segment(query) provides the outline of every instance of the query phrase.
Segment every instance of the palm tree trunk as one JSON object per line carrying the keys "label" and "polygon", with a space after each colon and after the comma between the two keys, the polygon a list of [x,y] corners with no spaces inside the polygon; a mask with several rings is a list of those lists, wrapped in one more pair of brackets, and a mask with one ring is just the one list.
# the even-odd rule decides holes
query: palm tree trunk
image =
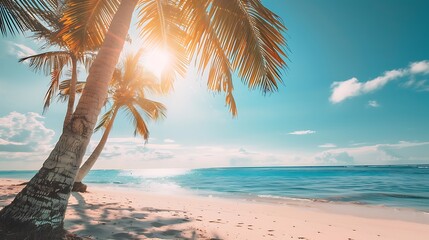
{"label": "palm tree trunk", "polygon": [[59,239],[58,234],[62,234],[64,217],[71,189],[93,130],[107,94],[108,83],[112,76],[126,37],[131,21],[132,14],[138,0],[122,0],[118,10],[113,19],[103,44],[88,75],[86,88],[69,123],[68,123],[55,147],[39,171],[15,198],[12,203],[0,210],[0,239]]}
{"label": "palm tree trunk", "polygon": [[77,59],[75,55],[73,54],[71,54],[72,66],[72,75],[70,83],[69,92],[68,104],[65,118],[64,120],[63,129],[66,128],[67,124],[70,122],[74,108],[75,97],[76,93],[77,73]]}
{"label": "palm tree trunk", "polygon": [[75,179],[74,188],[73,186],[73,191],[85,192],[86,191],[86,187],[82,182],[83,178],[86,176],[93,166],[97,160],[101,153],[107,141],[109,134],[111,130],[116,116],[119,108],[115,108],[113,112],[112,116],[100,141],[90,156],[80,168]]}

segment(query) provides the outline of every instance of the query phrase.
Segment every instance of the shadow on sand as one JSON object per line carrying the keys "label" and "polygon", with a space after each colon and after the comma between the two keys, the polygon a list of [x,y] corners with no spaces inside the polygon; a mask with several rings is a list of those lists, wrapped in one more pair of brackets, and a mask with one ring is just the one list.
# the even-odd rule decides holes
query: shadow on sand
{"label": "shadow on sand", "polygon": [[[77,200],[77,204],[70,204],[68,210],[74,211],[79,218],[73,219],[66,219],[65,225],[66,229],[80,236],[84,236],[99,240],[98,236],[109,236],[109,239],[145,239],[149,238],[164,239],[221,239],[217,237],[209,237],[205,236],[204,231],[199,229],[193,229],[188,226],[180,226],[186,223],[194,221],[187,217],[178,217],[178,214],[173,214],[182,211],[178,210],[147,208],[136,209],[130,206],[125,206],[115,202],[87,203],[81,193],[73,192],[72,196]],[[164,212],[171,212],[173,217],[163,217],[158,214]],[[97,216],[93,215],[96,213],[100,214]]]}
{"label": "shadow on sand", "polygon": [[[71,195],[71,201],[73,197],[76,203],[70,203],[66,212],[65,227],[70,232],[86,239],[121,239],[121,240],[154,238],[159,239],[202,239],[219,240],[218,236],[210,237],[206,236],[206,232],[202,229],[194,228],[189,225],[183,227],[183,224],[192,223],[193,219],[189,217],[181,210],[161,209],[146,207],[138,209],[124,205],[125,203],[101,201],[101,202],[94,201],[86,202],[84,197],[80,193],[74,192]],[[6,186],[0,186],[0,209],[10,203],[16,195],[24,186],[20,185],[8,185]],[[70,214],[73,210],[75,214]]]}

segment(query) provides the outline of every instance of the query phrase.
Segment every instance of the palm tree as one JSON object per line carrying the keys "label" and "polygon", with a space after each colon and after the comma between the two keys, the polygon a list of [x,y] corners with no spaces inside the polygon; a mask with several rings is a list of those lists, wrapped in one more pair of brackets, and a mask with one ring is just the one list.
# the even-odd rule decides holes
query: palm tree
{"label": "palm tree", "polygon": [[59,33],[64,27],[64,22],[59,21],[63,10],[63,8],[54,13],[50,14],[50,18],[47,22],[47,27],[41,24],[37,29],[33,30],[35,39],[41,39],[45,40],[45,44],[42,47],[42,49],[55,47],[58,50],[50,50],[43,53],[33,55],[22,58],[18,61],[20,62],[29,61],[29,67],[37,72],[42,71],[47,75],[51,75],[51,80],[47,91],[44,98],[44,104],[43,111],[45,112],[49,107],[59,88],[60,78],[65,71],[65,67],[71,67],[70,72],[70,80],[65,82],[69,83],[67,99],[68,99],[68,103],[63,125],[64,128],[70,120],[74,109],[74,106],[78,71],[78,63],[83,64],[86,68],[88,70],[92,63],[95,55],[95,51],[100,47],[96,45],[90,45],[91,49],[85,49],[81,48],[77,49],[71,49],[70,45],[65,41],[63,37],[59,37]]}
{"label": "palm tree", "polygon": [[110,108],[103,116],[99,124],[95,129],[96,131],[101,128],[105,128],[104,132],[100,141],[90,156],[80,168],[77,174],[72,191],[85,192],[88,187],[81,182],[96,162],[102,151],[106,143],[116,117],[119,110],[123,109],[131,119],[135,127],[134,135],[141,135],[147,141],[149,137],[149,131],[145,121],[138,109],[140,108],[143,111],[147,118],[155,120],[165,116],[165,107],[161,103],[147,99],[147,92],[157,93],[161,92],[160,84],[156,83],[157,79],[154,75],[144,69],[138,62],[140,58],[141,52],[135,54],[131,54],[127,56],[122,66],[116,69],[109,85],[109,98],[112,102]]}
{"label": "palm tree", "polygon": [[[146,47],[161,46],[170,50],[174,57],[172,69],[165,79],[171,80],[172,73],[179,76],[186,70],[189,59],[193,59],[201,73],[208,71],[208,86],[210,90],[226,92],[226,101],[233,115],[237,114],[233,95],[232,72],[236,72],[249,89],[259,89],[264,93],[276,91],[281,80],[281,69],[285,67],[283,47],[286,41],[281,33],[285,29],[279,17],[263,6],[260,0],[148,0],[144,1],[130,0],[122,0],[114,15],[104,39],[102,35],[91,37],[91,42],[103,42],[88,75],[85,89],[71,118],[55,147],[39,171],[9,205],[0,211],[0,223],[9,231],[35,235],[50,236],[62,233],[64,215],[74,180],[108,91],[108,83],[112,76],[130,26],[132,14],[139,2],[139,24]],[[110,16],[109,0],[97,0],[87,1],[71,0],[63,17],[66,27],[62,33],[73,49],[82,47],[76,33],[82,33],[82,38],[88,34],[88,28],[98,32],[105,22],[105,18]]]}
{"label": "palm tree", "polygon": [[63,127],[70,121],[74,108],[75,97],[78,71],[78,63],[80,62],[89,68],[93,59],[94,54],[91,52],[75,53],[65,48],[62,50],[55,50],[29,56],[19,59],[19,62],[29,61],[29,67],[33,68],[36,72],[43,70],[46,74],[51,76],[50,84],[44,98],[44,102],[43,111],[45,112],[49,107],[54,97],[56,96],[59,89],[60,78],[66,67],[71,66],[71,77],[68,81],[64,80],[69,85],[67,98],[68,102],[67,108],[64,120]]}

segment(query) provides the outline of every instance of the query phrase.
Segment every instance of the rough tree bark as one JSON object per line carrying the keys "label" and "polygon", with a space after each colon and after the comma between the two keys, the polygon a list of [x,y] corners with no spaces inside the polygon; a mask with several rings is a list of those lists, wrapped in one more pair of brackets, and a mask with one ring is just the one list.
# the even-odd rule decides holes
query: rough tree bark
{"label": "rough tree bark", "polygon": [[13,202],[0,211],[0,239],[60,239],[63,232],[63,223],[68,201],[76,174],[81,162],[103,104],[107,95],[108,83],[113,73],[125,40],[131,21],[132,14],[138,0],[122,0],[118,10],[113,19],[103,44],[90,70],[87,80],[87,84],[74,113],[70,121],[64,129],[55,147],[39,171],[15,198]]}
{"label": "rough tree bark", "polygon": [[65,117],[63,126],[63,130],[65,129],[67,125],[70,121],[72,117],[72,114],[74,110],[75,97],[76,93],[77,73],[77,59],[75,55],[71,53],[72,69],[72,73],[69,90],[69,95],[67,109]]}
{"label": "rough tree bark", "polygon": [[107,141],[110,132],[113,126],[114,121],[116,117],[118,110],[119,109],[115,108],[111,118],[101,139],[97,146],[94,150],[90,156],[80,168],[75,179],[75,183],[74,183],[72,191],[81,192],[86,192],[87,186],[81,182],[91,169],[97,160],[101,153]]}

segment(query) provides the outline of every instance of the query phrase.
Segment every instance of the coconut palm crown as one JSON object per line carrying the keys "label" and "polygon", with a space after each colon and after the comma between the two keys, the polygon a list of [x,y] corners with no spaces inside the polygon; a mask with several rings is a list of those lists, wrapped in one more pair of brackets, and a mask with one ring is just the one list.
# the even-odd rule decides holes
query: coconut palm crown
{"label": "coconut palm crown", "polygon": [[[170,66],[163,73],[163,84],[168,89],[174,79],[185,76],[190,62],[197,67],[201,77],[206,76],[208,89],[217,92],[226,92],[225,101],[234,117],[237,113],[237,109],[233,94],[233,73],[237,73],[242,82],[247,85],[249,89],[260,89],[264,94],[278,90],[278,84],[282,82],[281,71],[286,67],[285,52],[286,40],[282,34],[286,29],[278,16],[263,5],[260,0],[209,0],[205,1],[193,0],[147,0],[138,2],[138,20],[137,24],[144,43],[144,48],[162,48],[170,52],[173,57]],[[76,48],[80,48],[81,44],[73,34],[87,29],[96,32],[97,26],[81,20],[83,17],[87,19],[100,18],[100,22],[108,21],[110,9],[107,5],[108,0],[90,1],[95,10],[89,11],[85,4],[77,4],[78,0],[68,1],[69,7],[62,20],[68,23],[64,29],[65,39]],[[94,34],[93,42],[103,41],[101,33],[99,38]],[[93,13],[104,12],[95,17]]]}
{"label": "coconut palm crown", "polygon": [[[75,95],[77,87],[78,64],[83,64],[88,71],[96,54],[94,53],[100,46],[93,46],[89,49],[79,49],[79,51],[73,50],[63,38],[59,36],[59,32],[64,28],[64,23],[60,21],[63,8],[54,13],[50,13],[49,21],[45,21],[45,25],[41,24],[32,32],[34,33],[33,38],[40,40],[40,39],[44,40],[44,44],[41,49],[50,49],[45,52],[29,56],[19,59],[19,62],[28,62],[28,66],[32,69],[37,72],[41,71],[45,74],[51,77],[49,86],[44,98],[43,113],[47,110],[59,90],[60,80],[61,76],[65,75],[69,77],[69,79],[63,81],[63,84],[69,84],[67,95],[62,94],[62,100],[65,101],[68,99],[67,109],[64,122],[64,127],[70,119],[74,109]],[[64,74],[68,69],[70,74]]]}

